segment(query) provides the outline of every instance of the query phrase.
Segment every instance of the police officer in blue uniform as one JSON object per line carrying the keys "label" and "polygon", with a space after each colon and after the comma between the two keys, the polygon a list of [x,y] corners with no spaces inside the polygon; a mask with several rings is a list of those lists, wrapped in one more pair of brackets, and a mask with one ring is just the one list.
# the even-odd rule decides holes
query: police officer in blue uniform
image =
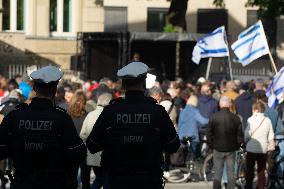
{"label": "police officer in blue uniform", "polygon": [[32,100],[30,104],[21,104],[13,111],[8,114],[3,120],[0,127],[0,159],[11,158],[13,162],[15,170],[13,184],[15,189],[77,189],[77,182],[74,176],[74,172],[78,165],[86,158],[86,148],[83,142],[78,135],[71,118],[63,109],[55,106],[53,102],[59,80],[63,74],[59,69],[53,66],[47,66],[33,72],[30,76],[34,82],[34,89],[37,95]]}
{"label": "police officer in blue uniform", "polygon": [[175,152],[181,145],[173,125],[165,109],[161,106],[152,98],[144,96],[146,74],[149,70],[148,66],[141,62],[132,62],[117,72],[118,77],[122,78],[122,84],[126,91],[125,98],[120,98],[113,101],[103,111],[96,122],[93,129],[86,142],[87,146],[91,153],[95,153],[99,151],[103,150],[101,163],[109,180],[111,189],[131,188],[140,189],[163,189],[162,172],[162,156],[163,150],[169,153]]}

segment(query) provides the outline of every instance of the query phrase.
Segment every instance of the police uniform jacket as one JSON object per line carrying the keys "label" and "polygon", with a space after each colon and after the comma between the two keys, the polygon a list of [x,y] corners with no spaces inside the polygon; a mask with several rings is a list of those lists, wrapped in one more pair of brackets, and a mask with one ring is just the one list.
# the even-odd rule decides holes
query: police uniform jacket
{"label": "police uniform jacket", "polygon": [[95,124],[93,129],[86,142],[87,146],[91,153],[95,153],[99,151],[103,150],[102,159],[102,165],[110,176],[123,175],[134,175],[139,173],[140,175],[152,173],[161,173],[161,155],[163,150],[164,150],[170,153],[176,152],[180,145],[180,143],[173,124],[164,108],[160,104],[159,106],[153,98],[145,97],[142,91],[127,91],[125,97],[111,102],[109,106],[105,107]]}
{"label": "police uniform jacket", "polygon": [[64,176],[71,167],[74,167],[86,158],[86,148],[83,142],[78,135],[72,120],[68,114],[63,110],[54,106],[51,100],[34,97],[29,105],[23,104],[15,110],[9,113],[2,122],[0,128],[0,159],[11,157],[13,161],[15,169],[15,178],[17,179],[38,173],[40,174],[44,173],[51,178],[56,178]]}

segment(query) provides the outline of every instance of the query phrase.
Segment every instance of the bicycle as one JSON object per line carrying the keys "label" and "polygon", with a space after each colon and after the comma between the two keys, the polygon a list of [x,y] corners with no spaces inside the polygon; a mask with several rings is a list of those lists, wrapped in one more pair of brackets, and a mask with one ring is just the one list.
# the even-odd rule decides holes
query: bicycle
{"label": "bicycle", "polygon": [[[243,188],[244,185],[243,184],[244,172],[241,172],[240,165],[243,165],[245,161],[245,153],[243,148],[241,147],[236,153],[235,167],[236,167],[235,171],[236,181],[236,188]],[[206,156],[206,157],[203,163],[202,169],[201,170],[201,174],[205,182],[209,185],[209,182],[213,181],[214,177],[213,162],[213,151]]]}
{"label": "bicycle", "polygon": [[280,149],[281,142],[284,141],[284,137],[280,135],[275,137],[276,143],[275,152],[273,156],[273,160],[275,160],[275,164],[274,165],[270,165],[269,176],[270,182],[272,186],[282,189],[284,189],[284,156],[279,152],[281,152]]}
{"label": "bicycle", "polygon": [[[280,156],[280,150],[279,145],[283,140],[284,142],[284,137],[282,136],[276,136],[275,138],[276,142],[276,146],[274,154],[272,158],[275,162],[275,164],[271,167],[267,162],[267,169],[265,173],[266,179],[265,188],[273,188],[271,189],[277,188],[284,189],[284,156]],[[245,188],[245,176],[246,168],[245,159],[245,155],[244,157],[244,161],[241,162],[238,167],[238,172],[237,177],[238,177],[241,188]],[[256,188],[258,187],[257,182],[257,167],[255,167],[255,177],[253,181],[253,187]]]}
{"label": "bicycle", "polygon": [[173,183],[179,183],[186,182],[191,179],[190,178],[195,165],[194,166],[193,155],[190,146],[191,143],[194,138],[192,137],[184,137],[181,142],[182,142],[183,147],[184,165],[180,166],[171,166],[170,170],[168,171],[164,171],[163,177],[165,181]]}

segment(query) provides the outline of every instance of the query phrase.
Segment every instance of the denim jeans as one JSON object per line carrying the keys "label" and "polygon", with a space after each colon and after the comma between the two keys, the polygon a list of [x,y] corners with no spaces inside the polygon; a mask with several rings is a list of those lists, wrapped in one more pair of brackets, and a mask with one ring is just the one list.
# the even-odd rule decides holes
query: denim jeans
{"label": "denim jeans", "polygon": [[191,149],[194,155],[194,159],[200,157],[200,143],[198,142],[192,141],[190,145],[191,147]]}
{"label": "denim jeans", "polygon": [[101,167],[93,167],[93,168],[95,175],[95,179],[91,187],[91,189],[100,189],[102,186],[104,189],[108,189],[110,188],[108,179],[106,175]]}
{"label": "denim jeans", "polygon": [[235,185],[234,171],[235,159],[235,151],[231,152],[221,152],[214,150],[213,153],[213,161],[214,167],[213,167],[215,174],[214,173],[213,189],[221,189],[222,174],[223,174],[224,163],[226,162],[227,169],[228,183],[227,188],[230,189],[234,189]]}

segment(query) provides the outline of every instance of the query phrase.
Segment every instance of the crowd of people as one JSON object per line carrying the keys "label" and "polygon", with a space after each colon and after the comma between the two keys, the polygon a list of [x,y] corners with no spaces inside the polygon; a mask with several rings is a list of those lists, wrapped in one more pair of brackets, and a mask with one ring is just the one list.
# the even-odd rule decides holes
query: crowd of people
{"label": "crowd of people", "polygon": [[[266,89],[269,82],[262,79],[258,79],[246,82],[242,82],[238,80],[227,81],[223,80],[218,83],[208,81],[203,78],[199,78],[197,82],[187,82],[181,79],[177,79],[174,81],[165,80],[160,82],[156,81],[153,87],[147,89],[147,95],[155,99],[157,103],[163,106],[169,115],[174,125],[180,139],[190,136],[194,138],[191,144],[192,151],[197,159],[200,155],[200,139],[201,135],[207,135],[213,149],[220,153],[214,154],[214,164],[221,164],[215,159],[219,159],[224,165],[224,159],[232,155],[231,160],[235,157],[230,152],[234,152],[241,144],[246,144],[248,168],[247,181],[247,188],[251,188],[250,184],[253,178],[254,161],[257,160],[259,169],[259,182],[264,185],[263,181],[266,158],[268,151],[273,150],[273,144],[267,144],[273,140],[275,135],[283,135],[284,130],[283,126],[284,116],[284,103],[282,102],[274,109],[268,107],[268,100],[266,96]],[[125,95],[125,92],[122,87],[121,80],[115,82],[108,78],[103,78],[99,81],[87,81],[79,83],[72,83],[67,81],[61,80],[58,85],[54,103],[66,111],[71,117],[75,125],[78,134],[84,142],[86,141],[97,119],[104,108],[109,104],[112,99],[116,99]],[[25,102],[29,104],[34,95],[33,84],[29,78],[18,75],[11,79],[0,76],[0,101],[1,99],[0,112],[3,117],[16,107],[20,103]],[[80,180],[83,189],[94,188],[109,188],[108,183],[103,171],[100,166],[100,153],[92,154],[88,152],[87,159],[80,166]],[[221,182],[222,172],[223,165],[215,166],[219,170],[214,182],[214,187],[218,188]],[[90,173],[91,169],[95,172],[96,178],[92,185],[90,185]],[[228,188],[230,188],[232,177],[228,171],[229,181]],[[223,125],[228,126],[229,130],[215,125]],[[231,162],[226,161],[228,167],[234,167]],[[218,144],[218,136],[221,141],[222,144]],[[216,128],[220,134],[216,136]],[[257,128],[261,125],[261,129]]]}

